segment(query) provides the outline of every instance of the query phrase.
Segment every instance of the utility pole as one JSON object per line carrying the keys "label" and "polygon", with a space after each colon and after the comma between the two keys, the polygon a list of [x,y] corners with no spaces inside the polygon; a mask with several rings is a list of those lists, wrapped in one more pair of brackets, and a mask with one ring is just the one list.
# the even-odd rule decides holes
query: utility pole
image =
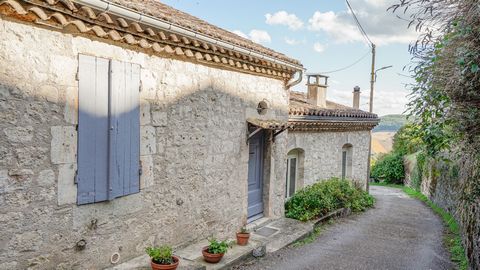
{"label": "utility pole", "polygon": [[372,57],[371,70],[370,93],[369,112],[372,113],[373,111],[373,97],[374,93],[375,75],[375,65],[376,49],[376,45],[372,43]]}
{"label": "utility pole", "polygon": [[[375,79],[375,63],[376,49],[376,45],[372,43],[371,42],[372,48],[372,57],[371,70],[370,93],[369,112],[373,114],[373,98]],[[368,156],[367,175],[367,180],[366,189],[368,193],[369,191],[370,184],[371,164],[372,138],[372,132],[370,129],[369,144]]]}

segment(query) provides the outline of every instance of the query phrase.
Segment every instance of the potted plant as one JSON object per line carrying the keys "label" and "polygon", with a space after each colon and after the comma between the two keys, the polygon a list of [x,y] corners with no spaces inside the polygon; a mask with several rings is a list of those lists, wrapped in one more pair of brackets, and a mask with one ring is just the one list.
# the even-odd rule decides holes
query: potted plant
{"label": "potted plant", "polygon": [[146,247],[146,253],[150,256],[151,260],[151,268],[154,270],[174,270],[178,267],[179,263],[179,258],[173,255],[171,246],[166,246],[154,247]]}
{"label": "potted plant", "polygon": [[230,242],[226,240],[222,241],[218,241],[217,239],[212,237],[212,238],[208,239],[209,241],[209,245],[203,248],[202,251],[203,256],[205,261],[211,263],[217,263],[222,259],[224,255],[227,251],[230,246],[231,248],[231,242]]}
{"label": "potted plant", "polygon": [[245,227],[242,227],[240,231],[236,233],[237,243],[238,245],[243,246],[247,245],[249,240],[250,234],[246,229]]}

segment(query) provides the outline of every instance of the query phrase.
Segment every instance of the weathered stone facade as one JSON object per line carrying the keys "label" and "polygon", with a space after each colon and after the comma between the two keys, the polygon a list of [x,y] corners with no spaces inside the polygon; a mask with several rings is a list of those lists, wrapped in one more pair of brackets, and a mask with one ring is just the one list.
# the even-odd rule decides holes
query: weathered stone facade
{"label": "weathered stone facade", "polygon": [[[235,231],[246,222],[247,208],[247,184],[248,146],[246,142],[247,118],[252,117],[288,121],[288,94],[281,80],[222,70],[187,62],[157,57],[106,43],[24,24],[0,19],[0,130],[0,232],[0,269],[94,269],[110,266],[110,256],[116,252],[120,254],[120,262],[141,254],[147,245],[166,243],[181,246],[213,234],[219,237],[232,237]],[[74,179],[76,169],[78,106],[78,87],[77,74],[79,53],[139,64],[141,68],[141,132],[140,158],[143,170],[140,192],[106,202],[77,206]],[[264,188],[265,215],[269,217],[283,216],[285,169],[287,136],[285,132],[266,145]],[[256,112],[257,103],[266,99],[270,106],[268,113],[261,116]],[[303,139],[297,138],[298,147],[302,147]],[[317,142],[319,150],[325,142]],[[334,145],[326,139],[325,145]],[[338,140],[350,140],[344,136]]]}
{"label": "weathered stone facade", "polygon": [[342,177],[342,146],[347,145],[352,145],[352,179],[362,186],[366,188],[368,176],[368,160],[370,136],[370,131],[351,131],[333,132],[329,131],[319,132],[301,132],[289,131],[288,138],[288,152],[296,149],[300,149],[303,155],[303,168],[300,168],[300,174],[304,176],[297,179],[297,187],[299,188],[305,185],[309,185],[321,180],[327,179],[333,177]]}

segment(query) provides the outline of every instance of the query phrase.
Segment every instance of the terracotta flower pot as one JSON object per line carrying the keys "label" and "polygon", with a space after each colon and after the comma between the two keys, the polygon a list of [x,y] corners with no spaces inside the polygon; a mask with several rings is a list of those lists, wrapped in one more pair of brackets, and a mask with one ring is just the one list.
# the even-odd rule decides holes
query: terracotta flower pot
{"label": "terracotta flower pot", "polygon": [[208,252],[208,246],[202,249],[202,254],[204,258],[205,261],[211,263],[217,263],[223,258],[224,254],[224,253],[217,254],[213,254]]}
{"label": "terracotta flower pot", "polygon": [[250,238],[250,233],[245,233],[237,232],[236,236],[237,240],[237,244],[241,246],[244,246],[248,244],[249,236]]}
{"label": "terracotta flower pot", "polygon": [[151,261],[151,268],[154,270],[174,270],[178,267],[179,263],[179,258],[176,256],[172,256],[173,262],[172,264],[166,265],[154,263],[155,262]]}

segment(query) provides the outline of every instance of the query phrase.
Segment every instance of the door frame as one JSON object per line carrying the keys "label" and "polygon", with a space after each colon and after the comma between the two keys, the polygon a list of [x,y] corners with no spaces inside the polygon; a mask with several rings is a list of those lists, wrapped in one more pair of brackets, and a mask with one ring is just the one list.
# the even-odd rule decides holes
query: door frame
{"label": "door frame", "polygon": [[[247,166],[247,223],[250,223],[261,218],[265,215],[264,188],[264,178],[265,168],[264,164],[265,154],[266,153],[265,148],[266,131],[262,129],[262,130],[253,136],[249,139],[248,150],[250,153],[250,142],[253,140],[259,140],[260,147],[260,153],[259,166],[260,168],[259,181],[262,204],[262,212],[249,217],[248,211],[249,205],[248,198],[249,200],[248,180],[249,182],[248,176],[248,172],[250,169],[248,165]],[[247,165],[250,163],[250,155],[249,158]]]}

